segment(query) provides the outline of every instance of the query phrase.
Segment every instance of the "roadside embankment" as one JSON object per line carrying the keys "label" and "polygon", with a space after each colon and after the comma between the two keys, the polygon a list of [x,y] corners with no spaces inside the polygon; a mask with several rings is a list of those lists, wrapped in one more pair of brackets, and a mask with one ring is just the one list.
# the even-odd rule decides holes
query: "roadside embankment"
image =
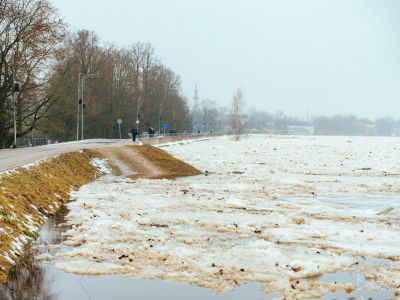
{"label": "roadside embankment", "polygon": [[62,154],[57,157],[45,160],[33,165],[19,168],[9,172],[1,173],[0,178],[0,284],[6,280],[8,271],[18,260],[23,253],[25,247],[32,239],[36,238],[41,226],[47,218],[56,212],[58,208],[68,201],[70,191],[77,189],[98,177],[101,173],[93,162],[96,162],[95,158],[100,156],[99,153],[89,150]]}
{"label": "roadside embankment", "polygon": [[155,146],[164,144],[168,143],[185,142],[198,141],[210,139],[214,138],[220,135],[197,135],[177,136],[162,136],[149,138],[141,139],[143,143]]}
{"label": "roadside embankment", "polygon": [[106,147],[95,150],[84,150],[77,152],[64,153],[56,157],[40,161],[35,164],[22,167],[0,174],[0,284],[6,281],[8,272],[19,260],[29,242],[36,238],[41,227],[48,217],[53,215],[60,207],[68,202],[71,190],[76,190],[105,173],[111,168],[113,174],[133,178],[174,178],[202,174],[199,170],[172,156],[158,148],[146,144],[142,146],[133,145],[129,146]]}
{"label": "roadside embankment", "polygon": [[190,165],[172,156],[163,150],[148,144],[141,146],[135,145],[119,147],[108,147],[100,149],[99,152],[107,158],[112,166],[114,174],[121,175],[134,179],[139,178],[159,179],[163,178],[170,179],[181,177],[198,175],[202,173],[202,172]]}

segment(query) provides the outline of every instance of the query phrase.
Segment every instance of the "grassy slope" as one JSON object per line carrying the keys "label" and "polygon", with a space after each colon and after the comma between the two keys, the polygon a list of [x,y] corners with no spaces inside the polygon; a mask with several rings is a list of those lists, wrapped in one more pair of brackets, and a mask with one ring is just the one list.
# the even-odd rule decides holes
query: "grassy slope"
{"label": "grassy slope", "polygon": [[55,158],[49,159],[29,168],[20,168],[14,171],[7,173],[0,177],[0,283],[5,281],[8,271],[12,266],[11,262],[4,258],[7,256],[16,262],[22,253],[11,243],[20,242],[26,245],[26,242],[36,237],[41,226],[44,222],[46,217],[54,213],[60,206],[68,201],[70,189],[77,189],[95,178],[99,175],[97,169],[90,164],[90,159],[98,155],[93,151],[83,151],[63,154]]}
{"label": "grassy slope", "polygon": [[155,166],[161,169],[165,173],[160,177],[165,178],[175,178],[187,176],[193,176],[201,174],[202,172],[190,165],[172,156],[166,152],[158,148],[154,147],[150,145],[146,145],[142,146],[128,146],[129,148],[133,148],[147,159],[152,162]]}

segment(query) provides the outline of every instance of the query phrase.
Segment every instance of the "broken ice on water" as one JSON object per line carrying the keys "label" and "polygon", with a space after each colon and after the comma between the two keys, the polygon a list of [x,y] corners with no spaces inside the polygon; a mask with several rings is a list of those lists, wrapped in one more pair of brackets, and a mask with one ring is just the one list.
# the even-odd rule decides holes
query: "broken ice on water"
{"label": "broken ice on water", "polygon": [[[139,278],[156,278],[208,287],[218,292],[229,290],[248,282],[260,282],[266,292],[278,292],[289,297],[316,297],[339,290],[349,292],[359,288],[356,283],[320,281],[322,275],[338,272],[355,272],[374,283],[373,288],[394,289],[400,287],[400,261],[399,202],[396,196],[400,190],[399,182],[400,166],[396,140],[389,138],[376,139],[361,137],[280,137],[255,135],[243,138],[237,142],[225,137],[200,142],[168,145],[164,150],[204,171],[208,170],[208,176],[203,175],[172,180],[129,179],[107,175],[72,194],[75,201],[69,204],[68,222],[72,225],[64,245],[75,246],[57,255],[57,268],[81,274],[126,274]],[[362,262],[365,257],[377,258],[376,264]]]}

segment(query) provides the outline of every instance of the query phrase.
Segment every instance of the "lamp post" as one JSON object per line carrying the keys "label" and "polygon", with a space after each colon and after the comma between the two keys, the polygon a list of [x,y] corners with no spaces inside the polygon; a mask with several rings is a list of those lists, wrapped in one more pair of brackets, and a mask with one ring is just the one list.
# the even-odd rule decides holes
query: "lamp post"
{"label": "lamp post", "polygon": [[15,51],[13,54],[13,64],[12,77],[13,81],[12,86],[12,91],[13,111],[13,117],[14,137],[14,143],[13,148],[16,148],[17,146],[17,133],[16,114],[16,96],[17,98],[19,91],[20,93],[20,83],[16,81],[15,75],[16,71],[15,56]]}
{"label": "lamp post", "polygon": [[81,140],[84,140],[84,111],[85,107],[84,98],[84,83],[86,74],[83,74],[82,76],[82,80],[81,91],[82,95],[81,102],[82,100],[81,107]]}
{"label": "lamp post", "polygon": [[161,110],[161,102],[159,105],[159,127],[158,125],[159,129],[158,134],[159,136],[161,133],[161,123],[162,119]]}
{"label": "lamp post", "polygon": [[140,106],[139,99],[138,97],[137,104],[136,119],[136,128],[138,132],[139,130],[139,112]]}
{"label": "lamp post", "polygon": [[13,74],[13,84],[12,91],[13,109],[13,118],[14,136],[14,143],[13,148],[16,148],[17,146],[17,133],[16,114],[16,96],[17,98],[19,91],[20,93],[20,83],[16,81],[15,80],[15,74]]}
{"label": "lamp post", "polygon": [[[94,73],[88,74],[84,72],[79,72],[78,81],[78,95],[77,116],[77,126],[76,139],[78,142],[79,138],[79,131],[81,131],[81,140],[85,139],[84,138],[84,134],[83,136],[84,130],[83,121],[85,104],[83,100],[84,96],[84,83],[85,77],[94,77],[95,75]],[[81,125],[80,122],[80,118],[81,120]]]}
{"label": "lamp post", "polygon": [[176,134],[176,114],[175,107],[173,107],[173,129]]}
{"label": "lamp post", "polygon": [[77,108],[77,116],[76,139],[78,142],[79,138],[79,129],[80,122],[79,124],[80,114],[80,106],[82,102],[81,96],[80,93],[81,79],[81,75],[85,73],[79,72],[78,79],[78,91]]}

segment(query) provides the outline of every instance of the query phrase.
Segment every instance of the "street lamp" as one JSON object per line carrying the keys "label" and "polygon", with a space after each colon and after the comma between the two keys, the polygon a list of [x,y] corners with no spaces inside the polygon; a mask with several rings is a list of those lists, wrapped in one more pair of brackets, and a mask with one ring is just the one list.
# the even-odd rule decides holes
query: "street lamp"
{"label": "street lamp", "polygon": [[15,77],[13,74],[13,84],[12,91],[13,109],[13,118],[14,136],[14,143],[13,148],[16,148],[17,146],[17,134],[16,115],[16,98],[21,90],[21,86],[19,82],[15,81]]}
{"label": "street lamp", "polygon": [[140,118],[139,110],[140,108],[139,97],[137,103],[136,119],[136,128],[138,132],[139,130],[139,116]]}
{"label": "street lamp", "polygon": [[77,113],[77,120],[76,135],[76,139],[78,142],[79,138],[79,125],[80,111],[80,107],[82,100],[80,96],[80,92],[81,78],[82,72],[79,72],[78,79],[78,90]]}
{"label": "street lamp", "polygon": [[161,133],[161,123],[162,119],[161,110],[161,102],[159,105],[159,124],[158,128],[159,126],[158,135],[162,134]]}
{"label": "street lamp", "polygon": [[[85,77],[94,77],[95,75],[94,73],[90,74],[84,73],[86,72],[79,72],[78,81],[78,94],[77,115],[77,126],[76,139],[78,142],[79,138],[79,132],[81,128],[81,138],[83,141],[83,118],[84,114],[83,114],[85,106],[84,101],[83,103],[84,89],[84,81]],[[80,122],[80,118],[81,120],[81,125]]]}

